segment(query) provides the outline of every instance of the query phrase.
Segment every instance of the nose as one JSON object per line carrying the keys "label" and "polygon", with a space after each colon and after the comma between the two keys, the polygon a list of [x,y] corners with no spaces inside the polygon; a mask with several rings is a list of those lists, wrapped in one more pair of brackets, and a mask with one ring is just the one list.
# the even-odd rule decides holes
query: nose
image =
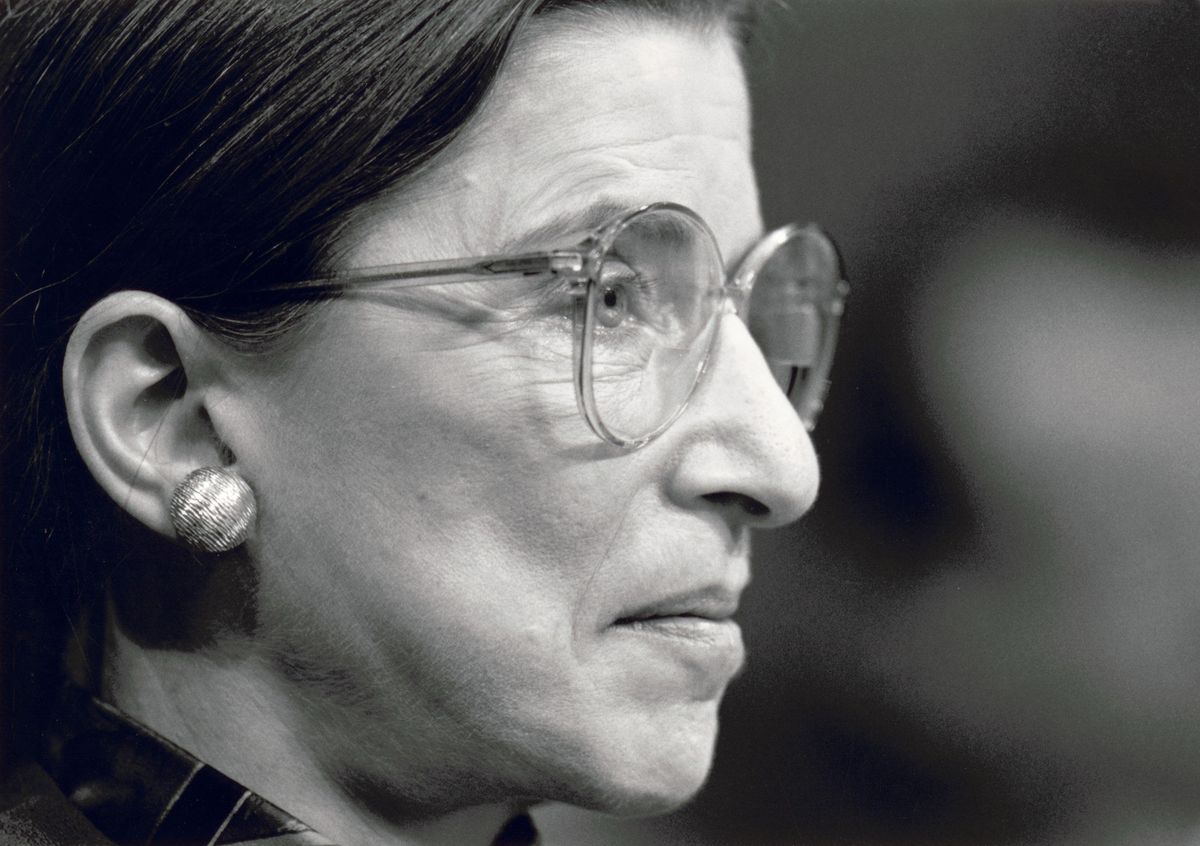
{"label": "nose", "polygon": [[673,427],[679,445],[668,483],[670,498],[683,507],[717,509],[733,526],[778,527],[800,518],[814,503],[819,483],[819,469],[812,442],[793,406],[774,380],[765,361],[744,323],[733,313],[722,314],[706,374],[686,410]]}

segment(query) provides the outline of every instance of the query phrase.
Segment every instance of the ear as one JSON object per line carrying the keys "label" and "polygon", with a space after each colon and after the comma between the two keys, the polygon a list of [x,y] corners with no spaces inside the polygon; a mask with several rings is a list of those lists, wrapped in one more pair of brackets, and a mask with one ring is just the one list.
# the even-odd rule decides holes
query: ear
{"label": "ear", "polygon": [[168,508],[172,492],[188,473],[202,466],[224,466],[232,459],[214,430],[207,409],[214,399],[221,358],[217,343],[201,330],[177,305],[152,294],[136,291],[119,291],[94,304],[80,319],[69,338],[64,361],[63,382],[69,426],[76,446],[90,472],[109,496],[139,521],[167,537],[175,536]]}

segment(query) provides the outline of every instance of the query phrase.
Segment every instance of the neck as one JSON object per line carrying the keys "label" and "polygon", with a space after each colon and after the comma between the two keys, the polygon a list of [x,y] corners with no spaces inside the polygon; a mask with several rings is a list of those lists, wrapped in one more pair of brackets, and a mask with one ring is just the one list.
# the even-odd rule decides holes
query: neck
{"label": "neck", "polygon": [[143,649],[110,624],[102,697],[123,712],[282,809],[341,846],[436,846],[443,844],[490,844],[507,819],[522,808],[504,803],[473,806],[451,811],[423,812],[401,795],[388,802],[360,802],[335,773],[342,769],[322,764],[312,745],[311,732],[296,729],[310,722],[273,670],[249,647],[213,647],[201,653]]}

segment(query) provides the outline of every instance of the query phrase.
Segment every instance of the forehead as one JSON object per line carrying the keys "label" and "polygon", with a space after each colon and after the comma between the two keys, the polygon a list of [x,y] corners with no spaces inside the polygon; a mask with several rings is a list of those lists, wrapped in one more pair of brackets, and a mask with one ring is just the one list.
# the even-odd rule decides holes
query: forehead
{"label": "forehead", "polygon": [[599,16],[562,14],[535,21],[521,33],[486,102],[455,142],[422,175],[363,211],[346,231],[346,264],[366,265],[551,246],[527,241],[527,233],[578,235],[588,209],[615,205],[626,209],[665,199],[687,205],[702,215],[714,229],[727,256],[746,246],[762,230],[750,153],[749,107],[743,72],[735,44],[725,32],[629,14]]}

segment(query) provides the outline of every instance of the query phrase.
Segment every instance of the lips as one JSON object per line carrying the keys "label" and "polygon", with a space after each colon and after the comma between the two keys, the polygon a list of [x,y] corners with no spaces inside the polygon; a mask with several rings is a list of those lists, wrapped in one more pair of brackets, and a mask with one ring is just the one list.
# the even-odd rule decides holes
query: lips
{"label": "lips", "polygon": [[738,592],[719,586],[714,586],[696,590],[662,597],[642,606],[637,607],[617,618],[613,625],[627,625],[636,626],[658,621],[693,619],[720,622],[730,620],[738,608]]}
{"label": "lips", "polygon": [[732,618],[738,607],[740,591],[721,586],[710,586],[702,589],[664,596],[632,608],[613,621],[608,630],[614,643],[628,650],[628,666],[638,673],[652,667],[656,685],[681,686],[694,701],[710,701],[720,696],[729,680],[736,675],[744,662],[745,652],[740,628]]}

